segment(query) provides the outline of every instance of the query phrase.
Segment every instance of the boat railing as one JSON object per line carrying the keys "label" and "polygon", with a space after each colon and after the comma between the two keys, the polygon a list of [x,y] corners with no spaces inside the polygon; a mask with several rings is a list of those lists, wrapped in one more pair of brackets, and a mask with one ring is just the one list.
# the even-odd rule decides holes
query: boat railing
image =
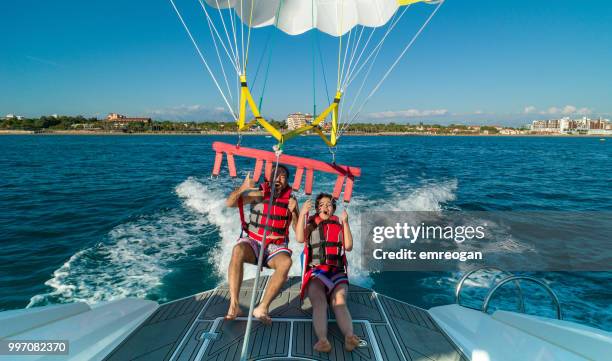
{"label": "boat railing", "polygon": [[[484,266],[466,272],[457,283],[455,290],[455,303],[461,306],[480,310],[487,313],[491,301],[498,290],[506,284],[512,282],[516,288],[518,296],[518,308],[520,313],[525,313],[525,303],[524,294],[521,285],[521,281],[525,281],[537,284],[545,290],[551,298],[556,308],[556,315],[558,319],[562,319],[562,312],[560,303],[555,293],[546,283],[539,279],[528,276],[520,276],[496,267]],[[461,298],[463,287],[468,279],[475,274],[484,271],[493,271],[506,276],[497,282],[498,276],[493,276],[491,281],[488,286],[489,291],[485,297],[481,308],[472,307],[461,304]]]}
{"label": "boat railing", "polygon": [[[557,319],[562,320],[562,312],[560,303],[555,293],[546,283],[539,279],[533,277],[527,276],[510,276],[503,279],[499,282],[490,290],[485,299],[483,303],[482,310],[485,313],[487,313],[490,301],[496,292],[504,285],[510,282],[514,282],[517,283],[521,281],[526,281],[537,284],[543,288],[549,295],[555,304],[556,310]],[[523,298],[521,294],[521,302],[523,305]],[[524,310],[521,312],[524,313]]]}
{"label": "boat railing", "polygon": [[[488,270],[497,272],[503,274],[514,275],[511,273],[496,267],[483,266],[485,267],[479,267],[465,273],[458,282],[455,289],[455,303],[464,307],[473,308],[473,307],[466,306],[461,304],[461,292],[466,281],[473,275],[478,272]],[[515,282],[515,283],[519,296],[519,311],[524,314],[525,311],[523,294],[519,281]],[[489,284],[488,288],[491,289],[496,285],[496,277],[494,276]]]}

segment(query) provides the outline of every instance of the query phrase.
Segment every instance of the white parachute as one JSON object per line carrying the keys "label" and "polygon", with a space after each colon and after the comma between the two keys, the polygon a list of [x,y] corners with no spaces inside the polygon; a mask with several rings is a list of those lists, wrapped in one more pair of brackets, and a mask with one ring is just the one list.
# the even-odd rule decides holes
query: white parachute
{"label": "white parachute", "polygon": [[[205,17],[218,65],[214,68],[187,23],[175,0],[170,1],[204,65],[224,100],[230,113],[237,122],[239,131],[254,125],[260,125],[281,143],[303,132],[317,132],[330,147],[335,147],[337,141],[350,123],[358,119],[364,107],[380,87],[437,12],[444,0],[179,0],[184,3],[197,1]],[[291,36],[313,33],[313,47],[311,51],[305,50],[303,54],[312,56],[313,111],[311,123],[293,132],[283,133],[264,119],[261,108],[271,62],[272,49],[268,50],[269,37],[265,43],[255,40],[251,35],[252,29],[274,27]],[[437,4],[412,35],[405,35],[405,43],[392,63],[382,66],[375,64],[385,42],[410,7],[419,3]],[[326,62],[322,57],[317,33],[323,33],[337,39],[337,53],[334,57],[325,56]],[[254,100],[252,83],[256,78],[267,53],[269,53],[263,86],[260,91],[259,104]],[[317,88],[316,73],[322,74],[325,85],[326,106],[321,113],[317,111]],[[336,67],[335,89],[328,85],[326,69],[330,67],[329,59],[333,59]],[[249,49],[254,47],[262,53],[259,62],[254,63],[249,55]],[[353,94],[347,95],[348,88],[355,83],[359,85]],[[369,78],[372,73],[378,74],[380,80],[372,82]],[[251,75],[255,71],[255,77],[247,79],[247,74]],[[330,117],[332,125],[324,126]],[[317,52],[321,58],[320,65],[316,57]],[[324,131],[330,134],[329,139],[324,135]],[[352,101],[348,106],[347,99]]]}

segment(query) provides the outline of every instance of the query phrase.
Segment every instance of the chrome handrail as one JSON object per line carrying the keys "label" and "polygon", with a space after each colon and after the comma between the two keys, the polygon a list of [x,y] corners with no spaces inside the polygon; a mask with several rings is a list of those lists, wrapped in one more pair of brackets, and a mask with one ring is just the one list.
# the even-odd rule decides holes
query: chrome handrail
{"label": "chrome handrail", "polygon": [[[487,295],[484,301],[482,309],[483,313],[487,313],[489,304],[492,297],[498,289],[507,283],[514,281],[516,284],[520,281],[529,281],[537,284],[541,286],[546,290],[553,300],[556,306],[557,312],[557,319],[562,320],[562,312],[560,303],[556,295],[552,289],[548,285],[542,281],[536,278],[528,276],[510,276],[503,279],[492,288]],[[523,303],[522,294],[521,296],[521,303]]]}
{"label": "chrome handrail", "polygon": [[[465,281],[473,274],[479,271],[487,269],[488,270],[493,270],[503,274],[512,274],[502,269],[496,267],[490,266],[483,266],[474,269],[464,274],[458,282],[456,287],[455,294],[455,303],[461,306],[461,291]],[[518,281],[515,283],[519,293],[519,309],[521,313],[525,312],[524,300],[522,290]],[[493,287],[495,278],[493,280],[489,286],[489,288]]]}

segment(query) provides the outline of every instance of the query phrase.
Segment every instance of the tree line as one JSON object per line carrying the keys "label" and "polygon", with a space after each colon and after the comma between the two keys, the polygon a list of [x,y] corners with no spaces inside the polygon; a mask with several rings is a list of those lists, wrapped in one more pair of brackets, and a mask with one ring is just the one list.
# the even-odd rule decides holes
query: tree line
{"label": "tree line", "polygon": [[[62,130],[88,129],[99,130],[117,130],[133,132],[234,132],[238,130],[235,122],[216,122],[212,121],[200,122],[154,121],[147,123],[136,122],[118,126],[122,122],[119,120],[115,123],[93,117],[79,116],[42,116],[38,118],[8,118],[0,121],[0,129],[9,130],[25,130],[29,131]],[[408,133],[463,134],[484,133],[495,134],[499,132],[498,128],[491,126],[483,126],[476,128],[458,124],[445,125],[420,123],[416,124],[390,122],[381,124],[371,123],[355,123],[348,126],[345,132],[362,133]],[[269,122],[278,129],[286,129],[285,122],[270,120]],[[252,130],[262,130],[258,126]]]}

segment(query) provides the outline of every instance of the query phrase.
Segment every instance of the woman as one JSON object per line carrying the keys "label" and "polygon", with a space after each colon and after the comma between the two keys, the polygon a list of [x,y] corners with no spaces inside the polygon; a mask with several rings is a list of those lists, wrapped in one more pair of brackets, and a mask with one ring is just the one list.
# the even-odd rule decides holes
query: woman
{"label": "woman", "polygon": [[[307,294],[312,304],[313,312],[313,326],[318,340],[314,346],[314,351],[330,353],[332,347],[327,337],[327,315],[328,303],[331,304],[339,327],[345,337],[345,350],[351,351],[360,344],[360,340],[353,332],[352,320],[346,303],[348,292],[347,266],[345,252],[351,252],[353,245],[352,235],[349,227],[347,211],[343,211],[340,219],[334,215],[336,204],[334,199],[330,194],[320,193],[315,200],[316,213],[308,219],[308,212],[311,207],[311,201],[307,200],[301,209],[296,230],[296,238],[299,243],[305,243],[305,258],[301,294],[302,299]],[[305,228],[298,226],[307,223]]]}

